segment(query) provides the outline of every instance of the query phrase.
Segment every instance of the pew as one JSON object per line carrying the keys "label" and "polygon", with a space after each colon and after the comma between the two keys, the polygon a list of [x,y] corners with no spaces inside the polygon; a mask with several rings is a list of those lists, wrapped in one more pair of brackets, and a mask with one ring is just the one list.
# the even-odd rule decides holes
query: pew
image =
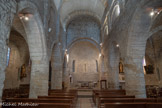
{"label": "pew", "polygon": [[[36,104],[38,105],[33,107],[44,108],[48,108],[48,106],[50,107],[54,107],[54,108],[58,106],[58,108],[63,107],[61,108],[65,108],[63,106],[67,107],[68,108],[74,108],[75,106],[74,100],[72,99],[31,99],[25,98],[27,99],[23,98],[24,99],[20,98],[7,98],[3,101],[4,105],[7,104],[14,104],[19,107],[22,106],[24,107],[24,104],[30,104],[28,105],[32,104]],[[8,107],[6,106],[2,106],[5,108],[8,108],[9,106]],[[10,107],[14,107],[12,106],[10,106]],[[32,107],[31,105],[30,107]]]}
{"label": "pew", "polygon": [[99,102],[98,103],[98,107],[100,107],[98,108],[103,107],[104,103],[162,103],[161,101],[162,99],[160,98],[100,98]]}
{"label": "pew", "polygon": [[126,95],[126,91],[124,90],[93,90],[93,92],[92,97],[95,104],[96,104],[96,97],[99,95]]}
{"label": "pew", "polygon": [[105,103],[104,107],[105,106],[104,108],[162,108],[162,103]]}
{"label": "pew", "polygon": [[3,94],[2,99],[14,97],[15,98],[28,98],[29,94],[29,84],[21,84],[19,88],[8,89],[4,89],[3,92]]}
{"label": "pew", "polygon": [[77,90],[50,90],[47,92],[52,93],[62,93],[66,92],[71,93],[77,93]]}
{"label": "pew", "polygon": [[66,93],[49,93],[49,96],[76,96],[77,98],[77,93],[70,93],[64,92]]}
{"label": "pew", "polygon": [[[100,101],[102,97],[102,99],[113,98],[117,98],[122,99],[120,98],[126,98],[130,99],[131,98],[135,98],[135,96],[131,96],[121,95],[99,95],[96,99],[96,103],[95,104],[100,107],[101,102]],[[124,101],[125,100],[123,100],[123,101]],[[121,101],[122,101],[122,100],[121,100]]]}
{"label": "pew", "polygon": [[146,103],[105,103],[104,107],[105,105],[105,108],[146,108],[145,105],[146,107]]}
{"label": "pew", "polygon": [[71,99],[36,99],[22,98],[7,98],[3,101],[6,102],[28,102],[41,103],[69,103],[73,104],[73,100]]}
{"label": "pew", "polygon": [[45,99],[55,99],[53,98],[60,99],[75,99],[77,97],[73,96],[38,96],[38,98]]}
{"label": "pew", "polygon": [[120,103],[118,102],[123,103],[133,103],[134,101],[134,99],[132,98],[100,98],[98,101],[98,108],[102,108],[104,105],[104,103]]}
{"label": "pew", "polygon": [[[23,108],[74,108],[70,105],[72,104],[66,103],[39,103],[33,106],[28,105],[30,106],[27,105],[21,105],[23,104],[19,105],[21,104],[16,104],[16,106],[2,106],[2,108],[16,108],[14,107]],[[24,104],[26,104],[25,102]]]}
{"label": "pew", "polygon": [[72,99],[74,104],[73,106],[75,106],[77,102],[77,97],[75,96],[38,96],[38,99]]}
{"label": "pew", "polygon": [[[19,105],[19,107],[19,108],[23,107],[23,108],[28,106],[22,106],[20,105],[19,104],[31,103],[38,104],[38,106],[30,106],[30,108],[34,107],[39,108],[75,108],[76,103],[77,99],[77,90],[49,90],[49,96],[38,96],[38,99],[21,98],[14,97],[10,98],[5,97],[3,101],[3,103],[9,103],[16,104],[17,106]],[[13,107],[15,106],[3,106],[4,108]],[[11,91],[10,89],[9,92]],[[23,86],[22,88],[24,88]],[[18,93],[20,93],[19,91]]]}

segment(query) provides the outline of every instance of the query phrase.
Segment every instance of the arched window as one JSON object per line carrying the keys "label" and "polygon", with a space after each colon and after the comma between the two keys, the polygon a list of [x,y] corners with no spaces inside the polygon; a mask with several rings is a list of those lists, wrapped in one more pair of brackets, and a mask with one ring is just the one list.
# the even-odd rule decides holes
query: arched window
{"label": "arched window", "polygon": [[9,65],[10,55],[10,48],[8,46],[7,57],[7,67]]}
{"label": "arched window", "polygon": [[75,72],[75,60],[73,60],[72,67],[73,72]]}
{"label": "arched window", "polygon": [[96,72],[98,72],[98,61],[96,59]]}
{"label": "arched window", "polygon": [[116,4],[113,9],[111,19],[111,23],[113,24],[118,16],[120,15],[120,8],[119,4]]}

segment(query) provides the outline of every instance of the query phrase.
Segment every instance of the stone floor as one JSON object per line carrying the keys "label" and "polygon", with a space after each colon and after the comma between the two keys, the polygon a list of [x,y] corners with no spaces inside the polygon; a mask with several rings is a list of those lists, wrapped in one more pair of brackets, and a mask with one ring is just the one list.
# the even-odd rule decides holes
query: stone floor
{"label": "stone floor", "polygon": [[78,98],[77,107],[75,108],[97,108],[94,104],[92,100],[92,98]]}
{"label": "stone floor", "polygon": [[77,107],[75,108],[97,108],[94,104],[92,98],[92,89],[78,89],[78,96]]}

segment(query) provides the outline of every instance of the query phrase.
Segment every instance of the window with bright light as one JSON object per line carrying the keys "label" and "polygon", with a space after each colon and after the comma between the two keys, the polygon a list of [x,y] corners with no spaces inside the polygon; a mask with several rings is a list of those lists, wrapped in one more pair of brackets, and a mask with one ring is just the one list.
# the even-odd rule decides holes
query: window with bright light
{"label": "window with bright light", "polygon": [[96,59],[96,70],[98,73],[98,61]]}
{"label": "window with bright light", "polygon": [[8,46],[7,57],[7,67],[9,65],[10,55],[10,48]]}
{"label": "window with bright light", "polygon": [[146,73],[145,68],[146,64],[146,61],[144,56],[143,61],[143,69],[145,75]]}
{"label": "window with bright light", "polygon": [[73,67],[72,69],[74,73],[75,71],[75,60],[73,60],[72,68]]}

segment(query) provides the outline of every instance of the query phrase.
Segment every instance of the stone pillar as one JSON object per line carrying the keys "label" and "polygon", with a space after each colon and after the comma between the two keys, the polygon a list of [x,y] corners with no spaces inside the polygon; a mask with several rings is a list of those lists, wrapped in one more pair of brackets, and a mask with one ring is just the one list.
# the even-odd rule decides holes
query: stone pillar
{"label": "stone pillar", "polygon": [[61,55],[58,43],[57,45],[55,45],[53,50],[52,57],[52,64],[51,62],[52,66],[52,74],[51,77],[52,75],[51,82],[51,89],[62,89],[62,75],[63,77],[62,72],[62,68]]}
{"label": "stone pillar", "polygon": [[119,49],[113,46],[114,47],[110,47],[109,62],[109,67],[108,68],[109,74],[108,77],[109,75],[108,79],[109,83],[108,82],[110,89],[119,89]]}
{"label": "stone pillar", "polygon": [[7,47],[4,41],[1,40],[1,36],[0,38],[0,99],[1,101],[3,90],[5,77],[5,73],[6,65],[7,61],[6,63],[7,53]]}
{"label": "stone pillar", "polygon": [[110,75],[109,80],[110,88],[113,89],[119,89],[119,76],[118,67],[112,67],[110,73],[109,71]]}
{"label": "stone pillar", "polygon": [[49,68],[49,64],[48,60],[32,60],[31,76],[30,83],[30,91],[29,98],[37,98],[37,96],[47,96],[48,94],[48,84],[49,72],[48,74]]}
{"label": "stone pillar", "polygon": [[129,95],[134,95],[138,98],[146,98],[145,82],[143,69],[142,64],[143,57],[142,59],[142,57],[137,59],[130,57],[126,57],[124,61],[125,62],[124,65],[125,78],[126,84],[125,82],[126,94]]}

